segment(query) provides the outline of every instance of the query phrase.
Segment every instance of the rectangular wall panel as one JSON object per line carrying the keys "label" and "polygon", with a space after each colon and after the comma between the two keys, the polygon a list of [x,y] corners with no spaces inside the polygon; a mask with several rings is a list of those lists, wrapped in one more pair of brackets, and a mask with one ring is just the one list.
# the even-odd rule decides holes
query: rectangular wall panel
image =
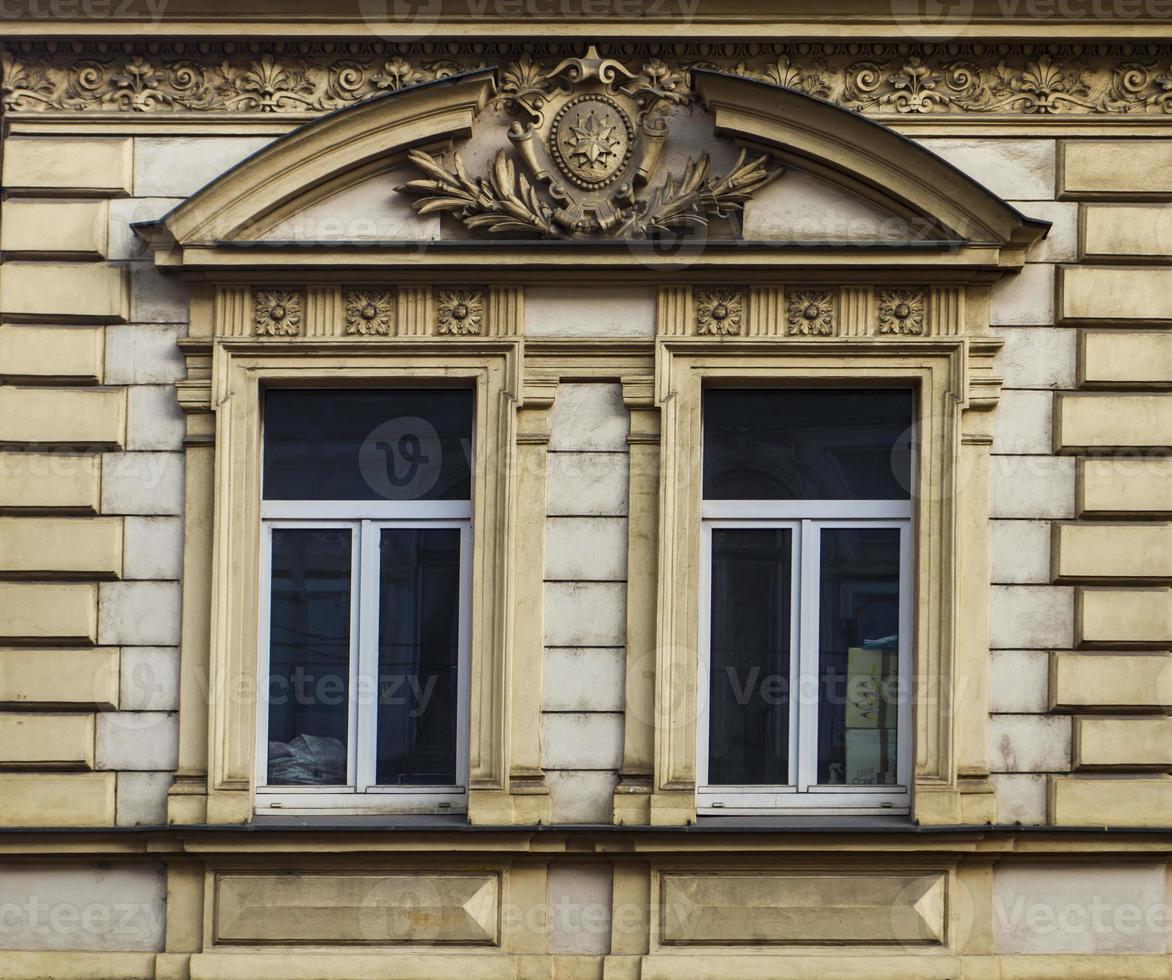
{"label": "rectangular wall panel", "polygon": [[215,934],[218,942],[262,944],[280,943],[445,944],[479,945],[494,944],[498,941],[499,881],[496,873],[420,873],[415,874],[335,873],[272,874],[221,874],[216,876]]}
{"label": "rectangular wall panel", "polygon": [[836,943],[897,944],[937,944],[945,941],[945,913],[948,884],[946,873],[891,873],[827,874],[788,872],[754,873],[667,873],[662,876],[661,897],[662,943],[669,945],[695,944],[750,945]]}

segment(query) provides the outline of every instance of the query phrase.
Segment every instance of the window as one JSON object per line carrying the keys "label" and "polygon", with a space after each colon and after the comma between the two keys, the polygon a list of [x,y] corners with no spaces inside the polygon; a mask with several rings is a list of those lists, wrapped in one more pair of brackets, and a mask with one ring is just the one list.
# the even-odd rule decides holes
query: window
{"label": "window", "polygon": [[910,797],[911,449],[912,391],[892,389],[760,389],[712,388],[703,395],[701,635],[701,703],[697,750],[698,813],[731,815],[759,812],[839,813],[908,812]]}
{"label": "window", "polygon": [[388,808],[416,812],[456,812],[466,808],[472,427],[472,390],[411,389],[317,390],[272,389],[265,394],[262,469],[263,566],[260,625],[261,702],[258,717],[257,801],[259,810]]}

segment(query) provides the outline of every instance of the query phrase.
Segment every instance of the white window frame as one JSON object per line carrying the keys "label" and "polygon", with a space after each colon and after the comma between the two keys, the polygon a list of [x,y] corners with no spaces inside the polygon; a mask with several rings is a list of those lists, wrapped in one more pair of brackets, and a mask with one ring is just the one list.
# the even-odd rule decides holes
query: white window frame
{"label": "white window frame", "polygon": [[[256,734],[256,812],[327,811],[332,814],[378,811],[401,813],[465,813],[467,804],[470,680],[471,542],[471,501],[281,501],[262,501],[262,546]],[[322,529],[345,527],[351,530],[351,563],[350,674],[348,690],[347,786],[267,786],[271,588],[272,580],[272,531],[277,528]],[[454,528],[460,530],[460,563],[458,609],[456,785],[449,786],[383,786],[375,783],[378,685],[378,621],[381,533],[384,528],[403,529]],[[343,513],[353,519],[338,520]]]}
{"label": "white window frame", "polygon": [[[708,785],[710,714],[708,697],[700,697],[696,750],[698,814],[708,816],[739,816],[764,814],[835,815],[893,815],[910,813],[912,768],[911,666],[912,636],[912,504],[910,500],[817,500],[811,501],[723,500],[702,502],[702,546],[700,582],[700,692],[710,691],[712,530],[726,528],[790,529],[792,543],[790,680],[789,771],[797,777],[788,785]],[[898,665],[900,699],[897,718],[897,783],[871,787],[847,786],[816,786],[819,691],[818,687],[820,575],[820,531],[839,528],[894,528],[900,531]]]}

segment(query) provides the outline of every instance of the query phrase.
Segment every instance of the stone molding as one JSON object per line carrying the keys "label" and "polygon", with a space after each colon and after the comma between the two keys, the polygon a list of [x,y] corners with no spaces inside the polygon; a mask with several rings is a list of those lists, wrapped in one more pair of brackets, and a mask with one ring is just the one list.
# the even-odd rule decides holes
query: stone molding
{"label": "stone molding", "polygon": [[[511,102],[527,78],[581,52],[582,43],[546,43],[500,44],[486,54],[483,45],[457,42],[403,44],[381,43],[161,43],[146,51],[142,45],[83,42],[55,45],[14,44],[0,56],[2,107],[8,115],[44,112],[313,114],[332,111],[378,95],[485,67],[502,66],[505,82],[493,100],[505,107]],[[602,46],[602,54],[620,60],[633,74],[660,88],[687,90],[691,68],[712,69],[783,86],[868,115],[902,117],[953,115],[1064,116],[1160,116],[1172,113],[1170,51],[1163,46],[1114,44],[1078,51],[1067,45],[983,44],[915,44],[830,42],[817,44],[672,44],[642,43]]]}

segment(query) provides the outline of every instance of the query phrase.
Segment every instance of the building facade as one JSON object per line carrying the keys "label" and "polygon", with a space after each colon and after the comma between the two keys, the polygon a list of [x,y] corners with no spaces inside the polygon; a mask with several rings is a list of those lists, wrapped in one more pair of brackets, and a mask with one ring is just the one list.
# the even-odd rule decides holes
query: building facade
{"label": "building facade", "polygon": [[3,11],[0,243],[0,977],[171,980],[861,978],[1167,978],[1172,842],[1172,258],[1172,10],[971,3],[933,18],[910,4],[689,3],[292,5],[50,5]]}

